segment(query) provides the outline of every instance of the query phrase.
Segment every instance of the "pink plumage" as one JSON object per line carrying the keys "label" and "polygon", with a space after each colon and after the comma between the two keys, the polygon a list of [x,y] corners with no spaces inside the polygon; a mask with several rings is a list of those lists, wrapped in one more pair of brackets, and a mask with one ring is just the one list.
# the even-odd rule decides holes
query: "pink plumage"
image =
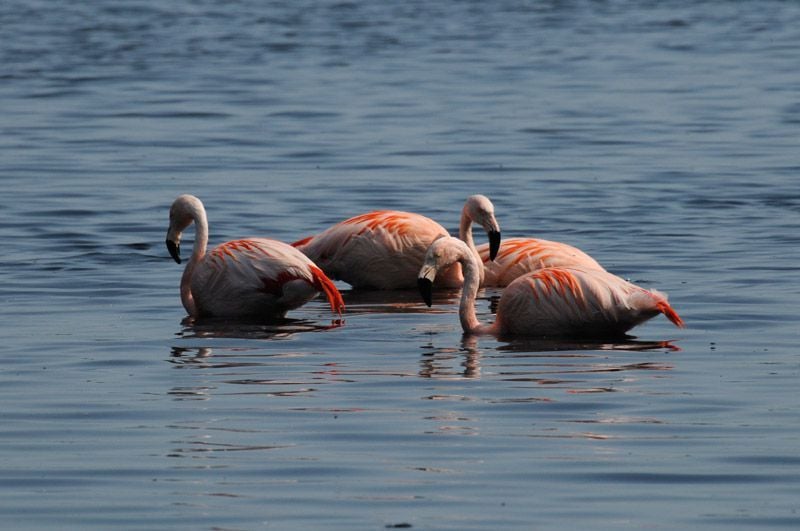
{"label": "pink plumage", "polygon": [[622,335],[635,326],[661,313],[665,315],[680,328],[685,324],[667,301],[666,296],[656,291],[648,291],[601,269],[573,267],[549,267],[520,276],[505,288],[498,304],[495,322],[489,325],[479,323],[475,310],[475,302],[479,285],[478,263],[466,245],[454,238],[442,238],[431,245],[419,274],[419,286],[426,301],[430,306],[430,287],[438,271],[455,263],[461,263],[465,278],[459,310],[459,316],[464,332],[470,334],[491,334],[499,337],[512,336],[565,337],[602,337]]}
{"label": "pink plumage", "polygon": [[[389,210],[382,210],[356,216],[336,224],[319,234],[302,239],[292,244],[310,258],[330,277],[344,281],[356,288],[387,290],[412,288],[416,286],[416,277],[428,247],[436,240],[449,235],[446,229],[432,219],[413,213]],[[495,248],[499,243],[500,234],[492,203],[484,196],[476,195],[468,198],[462,211],[460,233],[477,255],[472,237],[471,227],[473,222],[480,224],[487,232]],[[458,287],[464,282],[459,265],[455,266],[441,272],[436,284],[448,287]]]}
{"label": "pink plumage", "polygon": [[232,318],[249,317],[268,319],[283,317],[287,311],[299,307],[315,297],[321,292],[325,294],[333,311],[341,314],[344,309],[342,297],[330,279],[308,258],[290,245],[279,241],[263,238],[240,239],[226,242],[206,253],[208,237],[208,224],[204,206],[198,198],[190,195],[182,195],[175,200],[170,211],[170,223],[166,243],[172,257],[180,264],[179,245],[182,233],[191,223],[195,223],[196,233],[193,251],[182,276],[180,290],[182,303],[188,313],[195,318],[207,316]]}
{"label": "pink plumage", "polygon": [[563,243],[541,239],[531,238],[508,238],[503,241],[494,260],[490,260],[488,245],[479,245],[477,249],[485,270],[485,286],[505,287],[519,277],[534,271],[550,267],[575,267],[587,269],[601,270],[605,269],[590,256],[579,249]]}

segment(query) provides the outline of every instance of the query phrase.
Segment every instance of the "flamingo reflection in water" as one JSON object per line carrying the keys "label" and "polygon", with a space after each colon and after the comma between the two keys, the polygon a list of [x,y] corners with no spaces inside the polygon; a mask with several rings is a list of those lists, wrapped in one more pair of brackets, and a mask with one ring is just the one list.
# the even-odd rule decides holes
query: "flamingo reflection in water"
{"label": "flamingo reflection in water", "polygon": [[[651,361],[614,364],[609,364],[607,352],[681,352],[680,348],[671,341],[649,341],[630,338],[621,338],[613,341],[530,338],[514,338],[484,349],[479,346],[480,338],[476,335],[463,335],[460,348],[446,347],[436,347],[431,343],[424,347],[424,352],[420,360],[419,376],[424,378],[445,379],[476,379],[482,377],[482,365],[485,358],[493,364],[509,362],[512,367],[514,359],[520,361],[525,368],[511,379],[525,379],[539,383],[560,383],[561,379],[556,379],[544,373],[592,373],[637,370],[671,370],[672,365]],[[531,361],[541,362],[542,371],[538,371],[536,376],[530,375]],[[504,370],[504,379],[509,379],[511,375]],[[575,361],[589,362],[575,365]]]}

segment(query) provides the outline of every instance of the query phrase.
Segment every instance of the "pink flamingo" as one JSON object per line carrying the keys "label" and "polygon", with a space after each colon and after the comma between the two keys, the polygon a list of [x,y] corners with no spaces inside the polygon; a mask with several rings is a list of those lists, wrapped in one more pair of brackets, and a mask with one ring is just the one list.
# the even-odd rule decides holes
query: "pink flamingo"
{"label": "pink flamingo", "polygon": [[[385,210],[372,212],[353,217],[337,224],[317,235],[305,238],[292,244],[320,266],[330,277],[344,281],[356,288],[387,290],[412,288],[416,286],[416,277],[428,247],[435,240],[449,235],[446,229],[431,219],[421,215],[407,212]],[[493,258],[500,244],[500,229],[494,215],[494,207],[489,199],[481,195],[473,195],[467,199],[462,210],[459,233],[478,260],[478,255],[472,236],[472,222],[480,224],[488,233],[489,241],[487,254]],[[464,281],[459,266],[441,272],[436,284],[447,287],[460,287]]]}
{"label": "pink flamingo", "polygon": [[595,270],[605,270],[602,266],[591,257],[579,249],[563,243],[533,238],[510,238],[503,241],[495,258],[491,260],[488,245],[479,245],[477,249],[485,270],[485,285],[503,287],[508,285],[520,276],[548,267],[570,268],[574,267]]}
{"label": "pink flamingo", "polygon": [[173,203],[170,210],[170,223],[165,244],[176,263],[181,263],[179,244],[184,230],[194,221],[196,229],[193,251],[182,276],[180,290],[182,304],[191,317],[257,317],[271,319],[283,317],[287,311],[299,307],[315,297],[320,292],[324,292],[333,311],[341,314],[344,309],[343,299],[331,280],[307,257],[286,243],[264,238],[239,239],[223,243],[207,254],[208,230],[207,216],[202,202],[193,195],[181,195]]}
{"label": "pink flamingo", "polygon": [[521,276],[506,287],[499,301],[494,324],[480,324],[475,311],[475,301],[478,289],[479,265],[469,248],[459,240],[447,237],[435,241],[428,250],[418,278],[419,289],[427,305],[431,305],[432,284],[438,272],[457,262],[461,264],[465,278],[458,315],[463,329],[466,334],[490,334],[501,337],[512,336],[570,336],[599,337],[623,335],[626,331],[658,314],[662,313],[679,328],[685,324],[667,301],[666,296],[656,291],[648,291],[600,269],[566,268],[550,267]]}

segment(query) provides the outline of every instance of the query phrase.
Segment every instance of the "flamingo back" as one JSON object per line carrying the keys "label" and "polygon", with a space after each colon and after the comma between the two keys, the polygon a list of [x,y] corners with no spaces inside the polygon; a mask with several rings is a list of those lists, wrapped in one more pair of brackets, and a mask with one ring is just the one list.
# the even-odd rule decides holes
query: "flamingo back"
{"label": "flamingo back", "polygon": [[[417,214],[399,211],[375,211],[348,219],[331,227],[318,235],[300,240],[293,244],[312,260],[331,278],[342,280],[357,288],[386,289],[415,288],[417,273],[423,262],[426,250],[433,241],[448,234],[445,228],[429,218]],[[458,278],[451,282],[461,284],[460,269],[455,270]],[[452,272],[445,280],[455,276]]]}
{"label": "flamingo back", "polygon": [[563,243],[540,239],[530,238],[507,238],[501,244],[500,249],[494,261],[489,260],[489,244],[482,244],[477,247],[485,269],[485,285],[503,287],[508,285],[517,278],[534,271],[550,267],[574,267],[601,270],[605,269],[590,256],[579,249]]}

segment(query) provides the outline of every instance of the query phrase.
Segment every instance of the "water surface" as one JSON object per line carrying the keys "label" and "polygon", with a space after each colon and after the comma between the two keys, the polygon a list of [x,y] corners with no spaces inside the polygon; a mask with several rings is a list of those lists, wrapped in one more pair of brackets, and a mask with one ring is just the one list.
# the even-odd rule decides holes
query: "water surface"
{"label": "water surface", "polygon": [[[454,529],[796,528],[799,524],[798,269],[800,234],[798,53],[800,49],[800,7],[790,2],[406,2],[401,6],[363,2],[127,2],[11,2],[0,5],[0,183],[0,230],[6,251],[0,261],[3,364],[0,374],[0,517],[13,529],[70,528],[95,529]],[[457,293],[439,292],[430,310],[413,293],[361,294],[340,283],[349,310],[338,327],[323,300],[314,300],[282,324],[186,323],[177,290],[181,271],[163,248],[169,203],[180,193],[195,193],[207,203],[212,243],[254,234],[292,241],[375,207],[425,213],[455,232],[462,203],[473,192],[491,196],[505,236],[536,236],[577,245],[618,275],[667,293],[689,328],[680,331],[661,317],[633,330],[634,338],[616,343],[473,340],[463,338],[457,320]],[[496,289],[480,292],[479,315],[489,321]]]}

